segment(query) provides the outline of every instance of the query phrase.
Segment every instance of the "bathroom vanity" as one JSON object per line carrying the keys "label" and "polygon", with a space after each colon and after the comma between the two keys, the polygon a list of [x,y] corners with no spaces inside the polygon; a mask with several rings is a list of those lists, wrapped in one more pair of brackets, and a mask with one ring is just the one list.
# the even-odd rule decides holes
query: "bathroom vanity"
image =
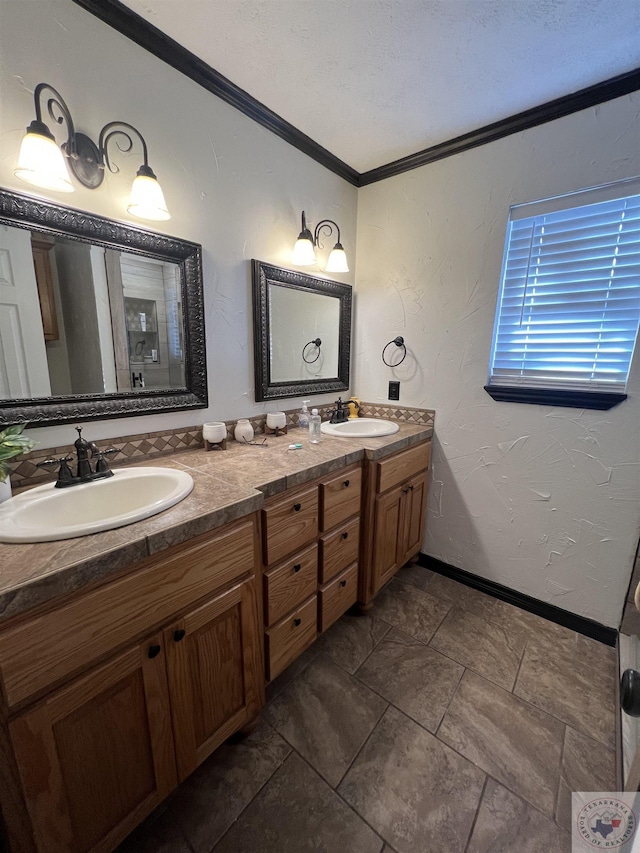
{"label": "bathroom vanity", "polygon": [[269,440],[268,449],[235,446],[224,452],[188,451],[163,463],[188,469],[196,482],[192,494],[160,516],[114,531],[63,542],[0,546],[0,563],[15,566],[12,580],[0,577],[0,801],[11,853],[27,851],[110,851],[218,746],[236,732],[249,729],[264,703],[264,687],[352,605],[370,607],[377,592],[420,547],[432,428],[403,425],[397,435],[373,439],[331,439],[287,453],[290,437]]}

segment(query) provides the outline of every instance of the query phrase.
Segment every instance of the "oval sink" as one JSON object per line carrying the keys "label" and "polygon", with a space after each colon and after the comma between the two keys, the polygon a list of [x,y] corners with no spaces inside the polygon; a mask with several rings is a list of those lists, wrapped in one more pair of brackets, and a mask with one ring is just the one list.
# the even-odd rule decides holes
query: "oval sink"
{"label": "oval sink", "polygon": [[123,526],[144,519],[161,512],[183,500],[192,490],[194,485],[192,477],[186,471],[157,467],[117,469],[113,477],[58,489],[51,483],[28,490],[0,505],[0,542],[43,542],[78,537]]}
{"label": "oval sink", "polygon": [[399,424],[393,422],[377,418],[354,418],[342,423],[336,424],[332,424],[328,422],[322,422],[321,429],[322,433],[335,436],[350,437],[376,437],[390,435],[399,431]]}

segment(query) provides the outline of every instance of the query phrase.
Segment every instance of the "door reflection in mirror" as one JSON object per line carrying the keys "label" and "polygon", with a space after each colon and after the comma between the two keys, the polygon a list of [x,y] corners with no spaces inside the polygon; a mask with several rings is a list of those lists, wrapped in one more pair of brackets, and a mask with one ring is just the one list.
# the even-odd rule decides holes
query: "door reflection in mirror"
{"label": "door reflection in mirror", "polygon": [[[185,387],[180,269],[179,264],[102,247],[72,239],[2,225],[0,229],[0,365],[0,398],[6,400],[136,391],[145,389],[172,389]],[[134,383],[134,375],[144,379]]]}

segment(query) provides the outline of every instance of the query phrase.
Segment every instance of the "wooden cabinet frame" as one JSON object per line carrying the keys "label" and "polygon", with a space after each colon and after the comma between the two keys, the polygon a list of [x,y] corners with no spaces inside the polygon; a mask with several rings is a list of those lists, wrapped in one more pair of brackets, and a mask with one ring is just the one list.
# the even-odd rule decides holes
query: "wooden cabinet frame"
{"label": "wooden cabinet frame", "polygon": [[257,600],[255,575],[259,567],[258,516],[254,514],[149,558],[113,579],[10,622],[0,632],[0,679],[4,701],[0,707],[0,803],[11,853],[68,853],[72,850],[108,853],[200,763],[227,738],[254,720],[264,702],[261,602]]}
{"label": "wooden cabinet frame", "polygon": [[365,612],[373,606],[373,599],[380,589],[392,578],[399,568],[420,551],[426,504],[428,475],[431,441],[421,443],[379,461],[366,461],[364,469],[364,488],[358,598],[361,611]]}

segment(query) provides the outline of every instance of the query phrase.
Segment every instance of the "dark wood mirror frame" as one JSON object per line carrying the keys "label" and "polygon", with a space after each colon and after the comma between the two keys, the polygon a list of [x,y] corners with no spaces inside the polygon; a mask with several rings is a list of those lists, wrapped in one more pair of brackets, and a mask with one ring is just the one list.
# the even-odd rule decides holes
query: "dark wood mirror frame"
{"label": "dark wood mirror frame", "polygon": [[208,405],[201,249],[199,244],[148,231],[81,211],[0,189],[0,224],[42,232],[175,263],[180,267],[184,327],[185,387],[168,390],[142,390],[135,393],[122,392],[25,399],[0,400],[0,425],[28,422],[34,426],[45,426],[80,421],[142,415],[169,411],[204,408]]}
{"label": "dark wood mirror frame", "polygon": [[[296,397],[338,391],[349,390],[350,370],[350,351],[352,300],[352,287],[348,285],[273,266],[257,260],[252,261],[254,336],[255,400],[259,401],[289,397]],[[271,382],[268,286],[273,283],[289,288],[337,297],[340,302],[339,337],[338,342],[338,377],[306,381]]]}

